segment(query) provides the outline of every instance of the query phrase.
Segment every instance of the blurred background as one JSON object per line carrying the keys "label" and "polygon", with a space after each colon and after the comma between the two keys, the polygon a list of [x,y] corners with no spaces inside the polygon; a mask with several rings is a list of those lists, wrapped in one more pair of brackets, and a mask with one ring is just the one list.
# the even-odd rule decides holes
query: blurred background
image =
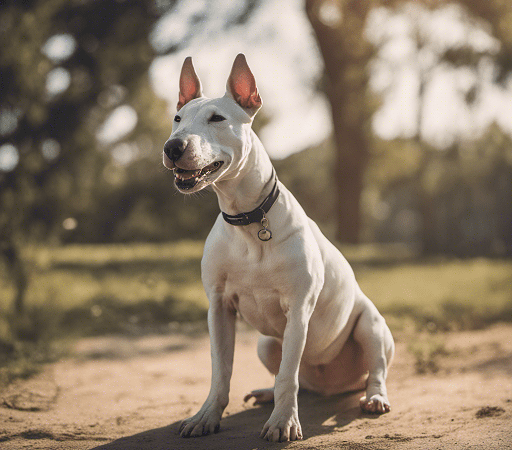
{"label": "blurred background", "polygon": [[254,125],[276,167],[278,174],[329,238],[338,244],[353,265],[360,284],[397,330],[411,329],[430,332],[476,328],[512,318],[512,6],[503,0],[289,0],[282,2],[271,0],[4,0],[0,6],[0,360],[0,383],[32,372],[38,364],[59,356],[53,342],[69,337],[109,333],[167,332],[204,322],[207,304],[199,278],[203,242],[219,211],[212,192],[186,197],[175,192],[172,174],[161,165],[161,148],[169,135],[177,101],[179,72],[184,58],[191,55],[207,96],[222,96],[233,59],[239,51],[246,54],[265,104]]}

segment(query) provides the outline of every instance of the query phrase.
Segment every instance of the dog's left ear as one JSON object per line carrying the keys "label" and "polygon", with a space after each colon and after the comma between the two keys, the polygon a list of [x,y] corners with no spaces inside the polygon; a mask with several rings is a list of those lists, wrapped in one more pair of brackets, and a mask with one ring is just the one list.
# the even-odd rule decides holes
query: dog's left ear
{"label": "dog's left ear", "polygon": [[200,81],[193,66],[191,57],[187,57],[184,62],[182,67],[179,84],[179,101],[177,105],[178,112],[185,104],[194,99],[202,96],[202,90]]}
{"label": "dog's left ear", "polygon": [[262,106],[262,101],[257,89],[255,79],[247,63],[245,56],[242,54],[238,54],[235,60],[229,77],[227,83],[227,94],[235,100],[247,113],[252,118]]}

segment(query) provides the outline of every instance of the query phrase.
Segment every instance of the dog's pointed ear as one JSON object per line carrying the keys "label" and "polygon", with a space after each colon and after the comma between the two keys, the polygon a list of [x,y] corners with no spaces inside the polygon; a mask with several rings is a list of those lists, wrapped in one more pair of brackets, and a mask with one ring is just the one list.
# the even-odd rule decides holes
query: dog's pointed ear
{"label": "dog's pointed ear", "polygon": [[185,104],[194,99],[202,96],[202,90],[200,81],[194,69],[191,57],[187,57],[184,62],[182,67],[179,84],[179,100],[177,106],[178,112]]}
{"label": "dog's pointed ear", "polygon": [[262,106],[262,101],[257,89],[255,79],[247,63],[245,56],[242,54],[238,54],[235,60],[229,77],[227,83],[227,94],[235,100],[252,118]]}

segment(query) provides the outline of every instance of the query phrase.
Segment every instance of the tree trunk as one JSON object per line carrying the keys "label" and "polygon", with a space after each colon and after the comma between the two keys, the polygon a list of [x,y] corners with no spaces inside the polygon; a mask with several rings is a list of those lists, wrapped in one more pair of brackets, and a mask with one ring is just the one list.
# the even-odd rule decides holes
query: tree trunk
{"label": "tree trunk", "polygon": [[335,160],[334,173],[336,203],[335,207],[337,223],[336,239],[350,244],[359,242],[361,226],[361,212],[360,203],[364,175],[368,160],[368,130],[371,113],[367,100],[367,89],[368,79],[367,66],[373,51],[364,37],[364,27],[371,4],[370,0],[306,0],[306,12],[314,31],[325,64],[326,84],[326,94],[331,106],[334,135],[337,155]]}
{"label": "tree trunk", "polygon": [[27,278],[23,262],[15,245],[11,242],[4,242],[1,247],[2,253],[7,263],[8,268],[16,288],[16,292],[13,305],[14,313],[19,316],[25,311],[25,305],[24,303],[27,285]]}

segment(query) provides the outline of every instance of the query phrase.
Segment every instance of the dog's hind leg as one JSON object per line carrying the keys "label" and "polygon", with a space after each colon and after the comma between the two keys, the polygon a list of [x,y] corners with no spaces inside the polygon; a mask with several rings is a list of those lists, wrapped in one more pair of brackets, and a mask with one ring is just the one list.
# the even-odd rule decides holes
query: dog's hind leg
{"label": "dog's hind leg", "polygon": [[[281,341],[273,337],[265,336],[261,335],[258,341],[257,353],[260,359],[263,364],[272,375],[277,375],[281,363],[282,355],[282,346]],[[255,399],[254,404],[270,403],[274,401],[274,388],[269,388],[265,389],[258,389],[252,391],[244,397],[244,403],[253,398]]]}
{"label": "dog's hind leg", "polygon": [[393,357],[394,351],[394,342],[390,331],[384,319],[370,300],[361,293],[361,300],[363,303],[363,310],[354,329],[354,338],[361,345],[363,352],[364,365],[369,371],[366,388],[366,396],[361,398],[360,402],[361,408],[364,412],[382,414],[390,411],[390,404],[387,396],[386,383],[387,371]]}

